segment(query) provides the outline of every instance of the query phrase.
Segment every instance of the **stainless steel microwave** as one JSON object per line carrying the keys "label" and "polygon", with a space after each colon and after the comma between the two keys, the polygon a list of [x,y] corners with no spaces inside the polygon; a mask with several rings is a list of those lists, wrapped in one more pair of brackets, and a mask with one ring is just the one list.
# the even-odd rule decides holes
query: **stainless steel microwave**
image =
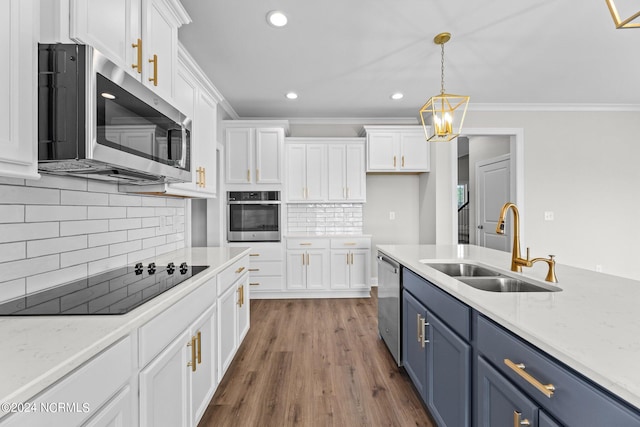
{"label": "stainless steel microwave", "polygon": [[38,146],[39,170],[46,173],[68,175],[131,184],[183,182],[191,180],[190,162],[191,120],[143,84],[90,46],[71,44],[40,44],[39,48],[38,69]]}

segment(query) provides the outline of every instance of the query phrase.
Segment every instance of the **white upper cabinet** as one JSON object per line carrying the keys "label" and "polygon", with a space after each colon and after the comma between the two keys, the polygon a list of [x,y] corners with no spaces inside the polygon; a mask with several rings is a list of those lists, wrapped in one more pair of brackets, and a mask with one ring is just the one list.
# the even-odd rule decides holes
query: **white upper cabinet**
{"label": "white upper cabinet", "polygon": [[299,140],[291,137],[286,144],[286,166],[287,174],[286,178],[287,198],[287,202],[311,202],[326,201],[328,198],[328,189],[327,176],[328,172],[327,163],[327,144],[321,143],[293,142]]}
{"label": "white upper cabinet", "polygon": [[365,144],[363,140],[359,139],[355,142],[338,142],[329,144],[328,149],[328,201],[342,201],[365,202],[366,198]]}
{"label": "white upper cabinet", "polygon": [[233,184],[247,185],[256,184],[273,184],[278,185],[282,184],[283,166],[283,150],[284,136],[288,129],[288,122],[255,121],[231,120],[225,122],[225,147],[226,157],[225,170],[226,184]]}
{"label": "white upper cabinet", "polygon": [[418,126],[365,126],[367,142],[367,172],[428,172],[430,168],[430,146],[425,137],[422,127]]}
{"label": "white upper cabinet", "polygon": [[5,60],[0,63],[0,125],[3,130],[0,140],[0,176],[34,179],[39,177],[37,169],[37,37],[39,2],[34,0],[10,0],[5,2],[4,12],[0,18],[0,37],[3,41],[0,45],[0,52]]}
{"label": "white upper cabinet", "polygon": [[183,25],[192,21],[178,0],[113,0],[107,2],[103,0],[70,0],[70,39],[93,46],[122,68],[137,78],[165,99],[170,101],[173,97],[178,58],[178,28]]}

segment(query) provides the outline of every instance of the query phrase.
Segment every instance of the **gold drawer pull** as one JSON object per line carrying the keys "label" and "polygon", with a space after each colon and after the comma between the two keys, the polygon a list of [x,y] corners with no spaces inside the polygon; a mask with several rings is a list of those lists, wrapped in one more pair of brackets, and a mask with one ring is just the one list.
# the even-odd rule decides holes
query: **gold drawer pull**
{"label": "gold drawer pull", "polygon": [[298,245],[303,246],[310,246],[313,244],[311,243],[301,243]]}
{"label": "gold drawer pull", "polygon": [[261,255],[258,253],[253,253],[248,255],[251,257],[256,257]]}
{"label": "gold drawer pull", "polygon": [[347,242],[343,244],[346,246],[353,246],[357,244],[356,242]]}
{"label": "gold drawer pull", "polygon": [[251,272],[257,272],[261,270],[258,268],[249,268],[248,271]]}
{"label": "gold drawer pull", "polygon": [[245,267],[244,266],[239,268],[236,271],[237,274],[242,273],[240,272],[244,271]]}
{"label": "gold drawer pull", "polygon": [[250,286],[258,286],[261,284],[258,282],[250,282],[250,284],[249,282]]}
{"label": "gold drawer pull", "polygon": [[553,384],[543,384],[538,380],[525,371],[525,365],[521,363],[517,364],[513,362],[509,359],[504,359],[504,363],[516,373],[526,381],[532,385],[547,397],[550,398],[554,395],[555,388]]}
{"label": "gold drawer pull", "polygon": [[513,419],[513,426],[516,427],[525,426],[529,426],[531,422],[527,419],[521,419],[522,415],[522,413],[515,411],[514,410]]}
{"label": "gold drawer pull", "polygon": [[142,41],[139,37],[136,42],[138,43],[133,43],[132,46],[133,48],[137,48],[137,62],[136,64],[132,64],[132,68],[135,69],[140,75],[142,72]]}
{"label": "gold drawer pull", "polygon": [[196,372],[196,336],[192,336],[190,342],[186,344],[188,345],[186,346],[191,347],[191,361],[187,363],[188,364],[186,365],[191,367],[192,372]]}

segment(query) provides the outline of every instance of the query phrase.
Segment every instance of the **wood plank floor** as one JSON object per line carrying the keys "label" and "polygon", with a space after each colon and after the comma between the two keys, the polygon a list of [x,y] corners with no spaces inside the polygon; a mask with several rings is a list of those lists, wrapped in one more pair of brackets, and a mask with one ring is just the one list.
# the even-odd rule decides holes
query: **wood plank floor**
{"label": "wood plank floor", "polygon": [[249,332],[208,407],[198,427],[255,426],[265,427],[274,426],[395,426],[435,426],[405,372],[397,367],[377,333],[377,301],[374,288],[372,299],[251,300],[251,327]]}

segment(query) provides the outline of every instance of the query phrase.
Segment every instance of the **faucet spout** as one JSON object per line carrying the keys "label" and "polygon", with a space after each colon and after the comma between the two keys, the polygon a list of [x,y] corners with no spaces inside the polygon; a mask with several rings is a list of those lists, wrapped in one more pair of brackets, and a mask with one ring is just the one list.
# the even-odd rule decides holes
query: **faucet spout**
{"label": "faucet spout", "polygon": [[521,259],[519,221],[519,212],[517,206],[511,202],[507,202],[502,207],[496,228],[496,234],[505,235],[505,224],[506,216],[509,210],[512,209],[514,218],[513,229],[512,258],[511,271],[522,272],[522,264],[518,261],[525,261]]}

